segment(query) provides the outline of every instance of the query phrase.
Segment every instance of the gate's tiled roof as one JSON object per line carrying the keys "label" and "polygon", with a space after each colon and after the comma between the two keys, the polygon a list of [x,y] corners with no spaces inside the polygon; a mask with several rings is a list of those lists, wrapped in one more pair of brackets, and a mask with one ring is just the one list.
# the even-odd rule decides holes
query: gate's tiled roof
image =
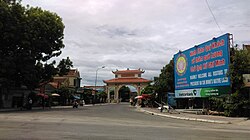
{"label": "gate's tiled roof", "polygon": [[152,81],[142,78],[136,77],[132,77],[130,78],[116,78],[108,80],[104,80],[104,83],[149,83]]}

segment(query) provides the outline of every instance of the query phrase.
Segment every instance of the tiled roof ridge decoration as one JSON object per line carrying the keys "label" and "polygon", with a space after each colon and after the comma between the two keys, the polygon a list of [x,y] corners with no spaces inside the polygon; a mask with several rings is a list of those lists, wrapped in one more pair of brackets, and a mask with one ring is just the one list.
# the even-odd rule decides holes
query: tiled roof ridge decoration
{"label": "tiled roof ridge decoration", "polygon": [[140,74],[145,72],[143,69],[139,68],[140,69],[136,69],[130,70],[128,67],[127,70],[120,70],[116,69],[116,71],[111,71],[115,74],[119,74],[130,73]]}
{"label": "tiled roof ridge decoration", "polygon": [[152,80],[148,80],[140,77],[133,77],[129,78],[116,78],[108,80],[104,80],[104,83],[150,83],[151,81]]}
{"label": "tiled roof ridge decoration", "polygon": [[117,84],[126,83],[149,83],[153,81],[149,80],[146,79],[142,78],[141,79],[141,74],[145,72],[144,70],[140,68],[138,69],[130,70],[129,68],[126,70],[120,70],[112,71],[115,75],[116,78],[108,80],[105,80],[102,82],[107,83],[119,83]]}

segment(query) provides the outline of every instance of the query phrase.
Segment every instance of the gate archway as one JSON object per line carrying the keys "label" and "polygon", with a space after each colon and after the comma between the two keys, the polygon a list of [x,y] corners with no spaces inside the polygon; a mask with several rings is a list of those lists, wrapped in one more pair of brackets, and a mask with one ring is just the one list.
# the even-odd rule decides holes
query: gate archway
{"label": "gate archway", "polygon": [[129,102],[129,100],[131,97],[135,97],[136,94],[137,96],[137,90],[136,92],[134,87],[129,85],[124,85],[126,86],[122,86],[118,91],[119,95],[118,94],[120,102]]}
{"label": "gate archway", "polygon": [[106,92],[108,95],[108,102],[111,102],[110,93],[110,89],[114,88],[114,102],[118,103],[120,102],[119,97],[119,89],[124,86],[126,85],[130,85],[136,88],[137,92],[137,95],[141,95],[141,90],[145,88],[151,82],[153,81],[149,80],[146,79],[142,78],[141,77],[142,73],[146,72],[145,71],[140,69],[136,70],[132,70],[126,69],[128,70],[120,70],[112,71],[116,78],[108,80],[104,80],[104,84],[105,82],[107,84],[106,88]]}

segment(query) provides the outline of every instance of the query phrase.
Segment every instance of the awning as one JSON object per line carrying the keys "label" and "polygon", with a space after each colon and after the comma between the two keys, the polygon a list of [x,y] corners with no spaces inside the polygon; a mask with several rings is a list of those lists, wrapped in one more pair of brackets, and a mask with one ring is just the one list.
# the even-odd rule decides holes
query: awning
{"label": "awning", "polygon": [[142,96],[136,96],[135,99],[142,99],[144,97]]}
{"label": "awning", "polygon": [[60,95],[56,93],[54,93],[50,95],[54,96],[60,96]]}

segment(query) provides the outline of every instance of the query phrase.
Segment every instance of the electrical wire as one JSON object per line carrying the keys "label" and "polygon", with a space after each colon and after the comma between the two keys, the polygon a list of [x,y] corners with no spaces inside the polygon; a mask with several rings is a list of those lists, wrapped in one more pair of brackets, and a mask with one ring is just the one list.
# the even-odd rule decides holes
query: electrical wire
{"label": "electrical wire", "polygon": [[214,15],[209,5],[207,0],[205,0],[209,10],[211,14],[212,15],[215,22],[221,33],[223,33]]}

